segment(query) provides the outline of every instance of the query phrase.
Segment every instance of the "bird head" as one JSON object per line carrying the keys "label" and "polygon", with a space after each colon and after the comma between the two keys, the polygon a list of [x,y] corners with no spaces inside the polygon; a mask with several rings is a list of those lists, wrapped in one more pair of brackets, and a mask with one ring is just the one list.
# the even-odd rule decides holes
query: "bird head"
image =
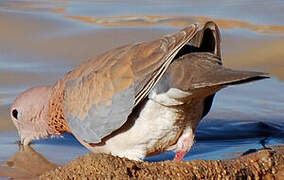
{"label": "bird head", "polygon": [[16,98],[10,110],[10,115],[12,120],[18,131],[21,141],[22,145],[27,145],[33,140],[41,138],[48,137],[50,133],[49,134],[49,129],[48,122],[46,118],[48,103],[49,96],[50,92],[50,86],[40,86],[38,87],[31,88],[25,91]]}

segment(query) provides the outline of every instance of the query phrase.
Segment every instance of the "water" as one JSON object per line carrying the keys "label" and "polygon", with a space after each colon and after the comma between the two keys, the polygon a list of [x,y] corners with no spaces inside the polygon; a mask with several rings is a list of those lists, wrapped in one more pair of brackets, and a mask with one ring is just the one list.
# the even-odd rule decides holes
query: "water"
{"label": "water", "polygon": [[[278,145],[284,143],[284,127],[283,114],[284,110],[283,101],[278,101],[284,98],[283,94],[284,84],[274,79],[269,79],[267,80],[261,81],[249,84],[232,87],[223,90],[216,95],[213,107],[211,111],[207,117],[201,121],[196,133],[196,142],[190,152],[186,155],[185,160],[202,159],[221,159],[237,157],[244,152],[250,149],[259,149],[263,148],[260,142],[261,140],[265,140],[265,145]],[[163,159],[171,159],[174,157],[174,153],[168,153],[155,157],[148,158],[151,161],[155,161]],[[266,87],[273,87],[273,90],[270,90]]]}
{"label": "water", "polygon": [[[0,1],[0,127],[0,158],[1,164],[0,177],[14,177],[29,176],[45,171],[33,172],[39,164],[47,169],[57,164],[64,164],[78,156],[89,152],[75,140],[72,135],[66,134],[61,138],[52,138],[44,140],[36,141],[29,147],[19,147],[16,141],[20,140],[9,116],[9,106],[17,95],[27,88],[39,85],[52,84],[70,70],[82,62],[105,51],[128,43],[140,41],[148,41],[179,29],[190,23],[212,19],[218,23],[221,29],[222,37],[222,52],[225,66],[241,69],[264,71],[270,73],[272,78],[249,84],[226,88],[216,95],[212,109],[206,118],[202,120],[197,130],[195,144],[184,160],[201,159],[221,159],[237,157],[248,150],[262,149],[261,141],[265,141],[266,145],[276,145],[283,144],[284,130],[284,60],[284,36],[283,14],[284,3],[278,0],[268,1],[251,0],[247,1],[226,1],[222,0],[197,2],[193,1],[163,1],[158,0],[133,2],[128,0],[112,1],[55,1],[51,0],[37,1],[30,0],[20,1]],[[160,155],[146,158],[150,161],[173,159],[174,152],[167,152]]]}

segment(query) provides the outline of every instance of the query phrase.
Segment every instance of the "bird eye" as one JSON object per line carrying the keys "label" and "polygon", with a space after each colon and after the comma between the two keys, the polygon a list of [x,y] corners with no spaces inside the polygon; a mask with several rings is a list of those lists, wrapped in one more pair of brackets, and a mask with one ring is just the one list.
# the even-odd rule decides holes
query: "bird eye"
{"label": "bird eye", "polygon": [[12,116],[16,119],[18,119],[18,112],[15,108],[12,112]]}

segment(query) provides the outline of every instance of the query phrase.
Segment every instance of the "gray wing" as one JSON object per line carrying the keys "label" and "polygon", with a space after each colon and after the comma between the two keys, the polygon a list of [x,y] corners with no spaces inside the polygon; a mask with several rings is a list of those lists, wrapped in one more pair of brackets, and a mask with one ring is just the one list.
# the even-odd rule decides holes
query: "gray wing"
{"label": "gray wing", "polygon": [[175,56],[182,47],[197,33],[198,25],[192,25],[174,34],[166,36],[160,39],[150,42],[129,45],[117,49],[111,50],[100,56],[87,62],[82,64],[66,75],[65,79],[63,105],[69,127],[76,136],[87,142],[98,143],[105,137],[122,126],[126,121],[128,116],[132,110],[141,100],[147,96],[149,92],[165,72]]}

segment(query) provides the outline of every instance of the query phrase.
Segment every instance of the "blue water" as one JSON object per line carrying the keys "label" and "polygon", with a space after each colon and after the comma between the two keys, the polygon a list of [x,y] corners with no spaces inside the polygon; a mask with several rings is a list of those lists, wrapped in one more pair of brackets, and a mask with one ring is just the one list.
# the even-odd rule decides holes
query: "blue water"
{"label": "blue water", "polygon": [[[262,0],[218,0],[213,1],[209,0],[198,1],[192,0],[145,0],[141,1],[123,0],[118,1],[114,0],[100,1],[102,0],[87,1],[71,0],[66,2],[62,1],[55,3],[50,0],[41,1],[33,0],[25,0],[21,2],[35,3],[33,7],[36,11],[41,12],[49,8],[58,7],[67,9],[66,14],[85,16],[118,16],[138,14],[143,15],[165,15],[163,14],[171,15],[204,16],[216,18],[223,18],[241,20],[258,24],[283,24],[284,15],[283,11],[284,3],[282,0],[272,0],[268,1]],[[14,0],[7,0],[5,1],[0,1],[0,7],[5,10],[15,11],[19,11],[18,7],[9,6],[9,2],[18,2]],[[21,8],[20,10],[29,12],[29,9]]]}

